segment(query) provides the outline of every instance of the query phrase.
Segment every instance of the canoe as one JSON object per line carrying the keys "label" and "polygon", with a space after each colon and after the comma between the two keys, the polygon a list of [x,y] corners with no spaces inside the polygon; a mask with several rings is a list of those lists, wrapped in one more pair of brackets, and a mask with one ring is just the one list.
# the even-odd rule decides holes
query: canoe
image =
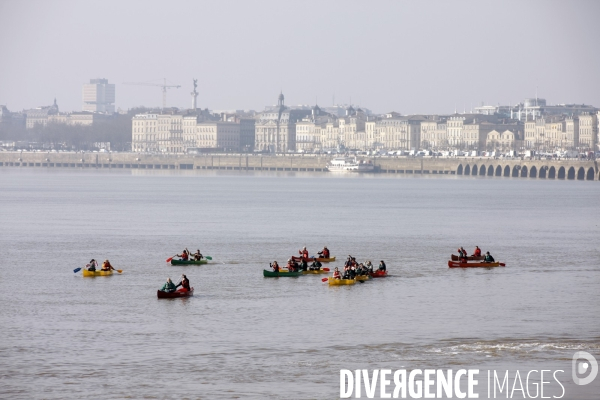
{"label": "canoe", "polygon": [[173,298],[186,297],[193,296],[194,288],[192,287],[190,291],[183,291],[179,290],[172,292],[166,292],[159,290],[157,290],[157,297],[160,299],[169,298]]}
{"label": "canoe", "polygon": [[358,275],[354,278],[358,281],[366,281],[370,279],[371,279],[369,275]]}
{"label": "canoe", "polygon": [[330,271],[326,271],[322,269],[318,270],[312,270],[302,271],[303,274],[326,274]]}
{"label": "canoe", "polygon": [[[336,259],[336,257],[324,258],[316,257],[318,258],[316,258],[319,262],[334,262]],[[292,256],[292,259],[295,261],[302,261],[304,257],[300,257]],[[315,258],[309,258],[304,259],[308,262],[312,262],[316,259]]]}
{"label": "canoe", "polygon": [[302,272],[293,272],[285,271],[287,272],[282,271],[278,272],[263,270],[263,276],[266,277],[297,277],[302,275]]}
{"label": "canoe", "polygon": [[92,271],[88,271],[87,269],[83,268],[82,271],[82,275],[85,276],[89,277],[98,276],[108,276],[113,274],[113,270],[105,271],[100,270]]}
{"label": "canoe", "polygon": [[384,271],[376,270],[372,272],[369,272],[370,277],[374,278],[378,278],[387,277],[387,271]]}
{"label": "canoe", "polygon": [[451,268],[475,268],[479,267],[482,268],[499,267],[503,267],[506,265],[503,263],[496,262],[488,263],[481,262],[463,263],[451,261],[448,261],[448,267]]}
{"label": "canoe", "polygon": [[208,260],[207,259],[197,260],[199,261],[189,260],[180,260],[172,259],[171,261],[171,265],[194,265],[207,264]]}
{"label": "canoe", "polygon": [[[298,271],[301,272],[303,274],[326,274],[331,271],[328,271],[321,269],[319,270],[314,270]],[[280,269],[279,273],[289,273],[289,270],[287,269]]]}
{"label": "canoe", "polygon": [[[472,256],[468,256],[467,259],[469,261],[479,261],[484,259],[484,256],[477,256],[479,257]],[[459,256],[452,254],[451,256],[451,260],[454,261],[459,261]]]}
{"label": "canoe", "polygon": [[329,286],[349,285],[353,285],[357,282],[356,281],[355,279],[335,279],[330,277],[328,280]]}

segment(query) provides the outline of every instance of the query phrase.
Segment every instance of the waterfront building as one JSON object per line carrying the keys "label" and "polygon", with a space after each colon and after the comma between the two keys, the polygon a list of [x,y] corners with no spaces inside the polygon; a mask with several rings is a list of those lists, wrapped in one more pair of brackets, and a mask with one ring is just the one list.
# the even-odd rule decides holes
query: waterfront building
{"label": "waterfront building", "polygon": [[333,132],[334,125],[337,123],[338,118],[334,115],[332,115],[321,110],[317,104],[311,110],[311,114],[296,123],[296,151],[310,152],[319,151],[329,146],[324,142],[328,141],[328,133]]}
{"label": "waterfront building", "polygon": [[301,109],[292,109],[284,105],[284,95],[281,93],[278,98],[277,106],[268,108],[263,112],[258,115],[255,125],[255,150],[266,152],[281,152],[296,151],[296,123],[311,114],[311,110]]}
{"label": "waterfront building", "polygon": [[132,150],[138,152],[180,153],[206,151],[206,150],[240,152],[242,119],[235,115],[219,114],[211,114],[206,110],[193,110],[181,111],[173,109],[158,113],[145,113],[134,116],[132,120]]}
{"label": "waterfront building", "polygon": [[579,147],[580,151],[596,151],[598,142],[598,113],[585,112],[579,115],[579,139],[578,143],[576,147]]}
{"label": "waterfront building", "polygon": [[421,122],[420,129],[420,140],[421,142],[419,147],[423,149],[434,149],[436,150],[446,148],[448,147],[446,117],[429,116],[429,118]]}
{"label": "waterfront building", "polygon": [[502,153],[506,153],[510,151],[519,151],[523,145],[523,137],[521,132],[513,128],[503,131],[495,129],[487,133],[485,147],[489,152],[498,151]]}
{"label": "waterfront building", "polygon": [[82,95],[83,99],[83,105],[82,110],[85,111],[97,113],[106,113],[111,114],[115,112],[114,102],[115,103],[115,84],[109,84],[107,79],[90,79],[89,83],[83,85]]}
{"label": "waterfront building", "polygon": [[33,109],[25,111],[26,119],[26,128],[31,129],[37,126],[41,126],[45,127],[48,123],[48,119],[50,115],[57,115],[60,111],[55,98],[53,105],[49,106],[43,106]]}

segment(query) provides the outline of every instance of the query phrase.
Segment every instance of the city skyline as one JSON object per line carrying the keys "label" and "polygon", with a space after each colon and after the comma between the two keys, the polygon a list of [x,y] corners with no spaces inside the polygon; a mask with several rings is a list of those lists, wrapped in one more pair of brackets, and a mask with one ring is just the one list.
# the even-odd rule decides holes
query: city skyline
{"label": "city skyline", "polygon": [[168,106],[189,108],[192,78],[198,79],[198,108],[260,110],[273,103],[274,95],[283,89],[289,104],[353,104],[370,108],[377,113],[395,111],[405,114],[462,112],[478,105],[514,104],[537,95],[553,103],[600,104],[600,77],[595,73],[600,63],[593,36],[585,33],[600,9],[598,2],[514,2],[492,3],[462,2],[449,4],[380,2],[372,3],[260,2],[236,4],[233,10],[229,5],[215,2],[192,3],[176,2],[167,8],[157,1],[101,4],[72,2],[18,2],[9,0],[0,3],[0,49],[6,60],[0,80],[0,103],[15,111],[49,104],[56,97],[63,110],[81,111],[81,85],[93,78],[105,78],[116,85],[115,109],[161,106],[161,89],[157,87],[127,86],[123,82],[161,82],[163,78],[182,88],[168,90]]}

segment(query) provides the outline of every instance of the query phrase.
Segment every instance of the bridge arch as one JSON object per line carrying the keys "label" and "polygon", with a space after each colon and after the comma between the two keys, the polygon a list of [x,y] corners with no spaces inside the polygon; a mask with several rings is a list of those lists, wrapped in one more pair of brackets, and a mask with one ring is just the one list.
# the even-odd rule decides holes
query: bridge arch
{"label": "bridge arch", "polygon": [[462,175],[463,173],[463,168],[462,164],[459,164],[457,168],[457,175]]}
{"label": "bridge arch", "polygon": [[574,167],[570,167],[568,171],[567,178],[568,179],[570,180],[575,179],[575,169]]}
{"label": "bridge arch", "polygon": [[475,164],[472,168],[472,173],[470,174],[474,175],[477,175],[478,171],[478,166],[476,165]]}
{"label": "bridge arch", "polygon": [[486,174],[486,169],[485,165],[480,166],[479,175],[481,175],[485,176]]}
{"label": "bridge arch", "polygon": [[467,164],[464,169],[464,175],[470,175],[470,165]]}
{"label": "bridge arch", "polygon": [[584,180],[585,178],[585,169],[582,167],[580,167],[577,173],[577,180]]}
{"label": "bridge arch", "polygon": [[514,177],[518,177],[519,175],[520,166],[516,165],[515,165],[512,170],[512,172],[511,176]]}
{"label": "bridge arch", "polygon": [[494,176],[494,168],[491,164],[488,168],[487,175],[490,176]]}
{"label": "bridge arch", "polygon": [[557,177],[559,179],[565,179],[565,168],[561,166],[558,170]]}
{"label": "bridge arch", "polygon": [[531,178],[537,178],[538,173],[537,168],[536,166],[532,166],[530,169],[529,176]]}
{"label": "bridge arch", "polygon": [[547,173],[548,167],[546,166],[541,166],[539,170],[539,174],[538,175],[539,178],[544,178],[545,180]]}
{"label": "bridge arch", "polygon": [[551,166],[548,171],[548,178],[551,179],[555,179],[556,177],[556,170],[554,166]]}
{"label": "bridge arch", "polygon": [[502,176],[502,168],[499,164],[496,168],[495,175],[496,176]]}
{"label": "bridge arch", "polygon": [[503,176],[508,177],[510,177],[510,166],[507,165],[506,167],[505,165],[504,172]]}
{"label": "bridge arch", "polygon": [[527,177],[528,175],[528,170],[527,166],[523,165],[521,168],[520,175],[522,177]]}
{"label": "bridge arch", "polygon": [[590,167],[587,172],[586,176],[586,180],[594,180],[594,176],[595,172],[593,167]]}

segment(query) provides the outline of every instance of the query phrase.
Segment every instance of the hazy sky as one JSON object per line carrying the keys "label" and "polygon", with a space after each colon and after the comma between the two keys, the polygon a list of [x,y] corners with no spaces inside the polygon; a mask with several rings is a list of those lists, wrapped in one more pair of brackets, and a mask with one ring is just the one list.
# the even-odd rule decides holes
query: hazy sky
{"label": "hazy sky", "polygon": [[168,91],[168,106],[191,107],[192,78],[199,78],[199,106],[214,109],[257,109],[275,103],[281,89],[288,104],[326,104],[351,102],[377,112],[424,113],[448,113],[480,104],[515,103],[537,94],[551,103],[583,103],[600,106],[600,1],[172,1],[54,1],[0,0],[0,102],[13,111],[51,104],[56,95],[61,111],[81,110],[82,84],[98,76],[116,84],[116,106],[125,109],[139,105],[161,106],[162,96],[160,87],[126,86],[123,82],[159,82],[163,78],[182,87]]}

